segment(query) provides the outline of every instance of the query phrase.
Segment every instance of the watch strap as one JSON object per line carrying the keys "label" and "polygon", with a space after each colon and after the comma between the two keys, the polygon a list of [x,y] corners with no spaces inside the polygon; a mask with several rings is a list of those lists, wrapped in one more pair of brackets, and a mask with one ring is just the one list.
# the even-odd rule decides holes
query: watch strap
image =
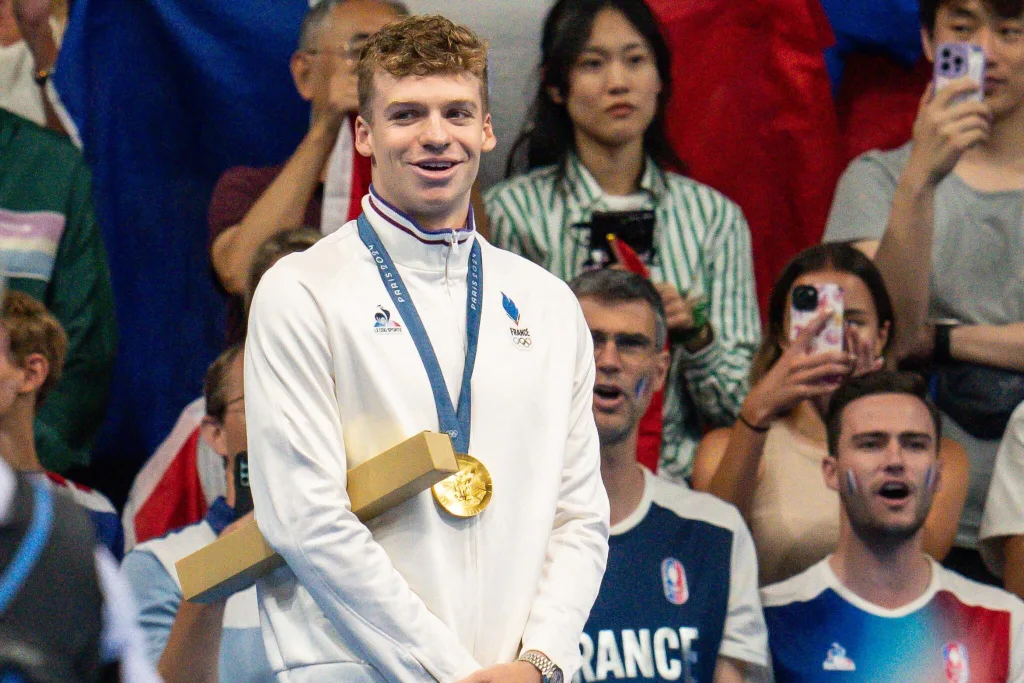
{"label": "watch strap", "polygon": [[951,354],[951,332],[956,325],[939,323],[935,325],[934,341],[932,358],[935,363],[950,363],[954,360]]}
{"label": "watch strap", "polygon": [[531,650],[522,653],[517,660],[526,662],[537,668],[542,677],[542,683],[563,683],[563,676],[559,667],[551,660],[546,656],[539,652]]}

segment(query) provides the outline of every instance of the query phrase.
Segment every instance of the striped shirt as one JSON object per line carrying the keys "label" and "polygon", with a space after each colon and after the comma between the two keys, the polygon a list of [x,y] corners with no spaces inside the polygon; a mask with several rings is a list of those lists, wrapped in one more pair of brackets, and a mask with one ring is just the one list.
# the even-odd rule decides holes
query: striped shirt
{"label": "striped shirt", "polygon": [[[653,282],[669,282],[682,293],[702,295],[708,298],[714,341],[693,355],[680,344],[675,345],[665,398],[660,472],[676,480],[690,476],[693,454],[703,429],[728,425],[734,421],[747,391],[751,360],[760,340],[760,325],[755,290],[749,228],[739,207],[716,191],[690,179],[662,170],[649,159],[639,185],[650,196],[655,215],[655,255],[650,268]],[[493,186],[484,196],[494,244],[530,259],[568,282],[580,273],[589,255],[589,221],[594,210],[607,210],[600,186],[575,155],[569,155],[563,179],[559,179],[556,166],[541,168]]]}

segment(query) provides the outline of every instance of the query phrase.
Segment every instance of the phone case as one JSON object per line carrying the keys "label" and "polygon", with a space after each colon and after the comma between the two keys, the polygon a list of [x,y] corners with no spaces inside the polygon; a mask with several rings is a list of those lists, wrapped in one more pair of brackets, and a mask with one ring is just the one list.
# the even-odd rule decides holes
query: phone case
{"label": "phone case", "polygon": [[812,311],[801,310],[791,307],[790,339],[794,339],[807,327],[820,311],[827,307],[832,310],[833,314],[821,332],[816,335],[811,343],[811,351],[815,353],[826,351],[842,351],[844,347],[844,291],[838,284],[823,284],[816,287],[818,294],[818,303],[816,309]]}
{"label": "phone case", "polygon": [[934,76],[935,92],[939,91],[945,87],[953,80],[967,75],[980,86],[979,90],[961,99],[966,100],[982,100],[984,96],[985,62],[985,56],[981,47],[967,43],[944,43],[937,46],[934,68]]}
{"label": "phone case", "polygon": [[236,501],[234,507],[237,517],[240,517],[253,510],[253,503],[249,480],[249,474],[247,453],[243,451],[236,455],[234,472],[235,494]]}

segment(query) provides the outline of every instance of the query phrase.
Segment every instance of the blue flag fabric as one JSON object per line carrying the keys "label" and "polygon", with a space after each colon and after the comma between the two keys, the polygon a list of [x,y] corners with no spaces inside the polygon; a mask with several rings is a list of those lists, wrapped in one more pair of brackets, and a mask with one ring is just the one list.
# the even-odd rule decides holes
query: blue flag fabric
{"label": "blue flag fabric", "polygon": [[228,166],[278,164],[293,151],[307,127],[309,109],[295,91],[287,69],[307,0],[75,0],[54,81],[82,136],[86,156],[93,172],[95,207],[109,255],[120,333],[120,344],[107,419],[95,450],[92,471],[105,474],[104,487],[116,501],[122,498],[137,467],[168,433],[181,409],[201,393],[204,370],[224,346],[224,303],[209,265],[206,213],[215,180]]}
{"label": "blue flag fabric", "polygon": [[834,91],[841,77],[846,56],[853,52],[878,52],[890,55],[908,67],[912,66],[922,54],[918,0],[821,0],[836,39],[836,44],[826,51],[826,61]]}

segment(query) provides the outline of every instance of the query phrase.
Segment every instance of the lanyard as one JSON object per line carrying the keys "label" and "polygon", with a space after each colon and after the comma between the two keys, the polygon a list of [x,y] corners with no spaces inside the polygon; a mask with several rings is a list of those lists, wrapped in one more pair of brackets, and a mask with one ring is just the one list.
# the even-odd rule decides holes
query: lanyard
{"label": "lanyard", "polygon": [[404,322],[420,356],[432,389],[440,429],[451,437],[455,452],[468,454],[471,419],[471,381],[475,363],[481,321],[482,281],[482,259],[479,243],[474,240],[469,259],[467,291],[466,324],[468,344],[457,411],[453,406],[438,360],[415,306],[390,256],[364,214],[357,221],[360,238],[369,251],[384,285]]}

